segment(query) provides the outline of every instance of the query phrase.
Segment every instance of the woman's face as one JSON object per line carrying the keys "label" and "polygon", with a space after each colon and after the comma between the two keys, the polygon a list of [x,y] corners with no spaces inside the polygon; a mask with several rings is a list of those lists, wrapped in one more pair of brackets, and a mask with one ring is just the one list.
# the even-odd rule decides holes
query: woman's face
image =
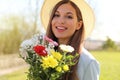
{"label": "woman's face", "polygon": [[54,14],[54,16],[52,22],[52,30],[55,36],[59,39],[70,39],[70,38],[74,33],[76,30],[80,29],[82,23],[77,21],[77,17],[75,9],[68,3],[67,4],[63,4],[59,7],[58,8]]}

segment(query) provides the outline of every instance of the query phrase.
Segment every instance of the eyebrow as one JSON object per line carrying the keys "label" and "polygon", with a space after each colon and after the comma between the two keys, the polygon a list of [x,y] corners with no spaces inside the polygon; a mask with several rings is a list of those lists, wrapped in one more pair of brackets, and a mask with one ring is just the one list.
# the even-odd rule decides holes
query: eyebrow
{"label": "eyebrow", "polygon": [[[73,13],[71,12],[67,12],[67,14],[72,14],[73,16]],[[57,13],[59,13],[59,11],[54,12]]]}
{"label": "eyebrow", "polygon": [[72,14],[73,16],[73,13],[71,12],[67,12],[67,14]]}

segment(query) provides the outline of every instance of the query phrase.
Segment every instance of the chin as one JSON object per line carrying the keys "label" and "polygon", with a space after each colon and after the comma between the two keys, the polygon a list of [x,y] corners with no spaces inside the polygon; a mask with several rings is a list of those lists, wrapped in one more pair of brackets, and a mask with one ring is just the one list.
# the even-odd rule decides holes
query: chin
{"label": "chin", "polygon": [[65,36],[59,35],[55,35],[57,39],[58,38],[67,38]]}

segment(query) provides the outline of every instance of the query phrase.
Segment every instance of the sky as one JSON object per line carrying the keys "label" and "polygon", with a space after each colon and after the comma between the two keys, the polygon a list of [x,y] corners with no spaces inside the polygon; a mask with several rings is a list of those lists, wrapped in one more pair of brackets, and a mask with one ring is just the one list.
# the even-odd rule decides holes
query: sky
{"label": "sky", "polygon": [[[116,41],[120,41],[120,21],[119,23],[120,19],[120,13],[119,6],[120,8],[119,1],[120,0],[96,0],[97,2],[95,6],[95,9],[96,13],[95,11],[97,18],[97,20],[95,28],[93,35],[96,35],[96,36],[95,37],[99,39],[99,38],[103,37],[104,39],[107,35],[108,36],[114,40]],[[97,35],[95,34],[99,34]]]}
{"label": "sky", "polygon": [[[120,19],[120,13],[119,6],[120,8],[119,1],[120,0],[86,0],[87,3],[91,6],[94,11],[96,18],[95,28],[94,29],[91,35],[90,36],[91,39],[104,40],[106,39],[106,36],[108,36],[115,41],[120,41],[120,21],[119,23]],[[29,5],[28,7],[29,0],[0,0],[0,17],[1,17],[6,14],[29,14],[30,11],[34,11],[36,7],[35,8],[36,3],[34,2],[37,0],[31,0],[31,4],[30,2],[31,8]],[[39,4],[40,9],[43,1],[44,0],[40,0],[39,3]],[[27,10],[30,9],[29,11]]]}

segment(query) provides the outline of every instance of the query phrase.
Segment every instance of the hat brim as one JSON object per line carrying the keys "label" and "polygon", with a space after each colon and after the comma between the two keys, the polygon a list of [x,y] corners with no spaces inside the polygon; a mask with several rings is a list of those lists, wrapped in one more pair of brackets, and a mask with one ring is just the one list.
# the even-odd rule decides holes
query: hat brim
{"label": "hat brim", "polygon": [[[95,21],[94,13],[93,12],[90,6],[83,0],[70,0],[72,1],[78,6],[81,11],[83,19],[83,21],[85,29],[85,39],[89,36],[94,27]],[[41,10],[41,14],[40,18],[41,17],[42,24],[46,30],[46,28],[47,28],[50,16],[50,13],[53,8],[55,5],[56,4],[60,1],[62,0],[44,0],[43,6],[42,6]]]}

